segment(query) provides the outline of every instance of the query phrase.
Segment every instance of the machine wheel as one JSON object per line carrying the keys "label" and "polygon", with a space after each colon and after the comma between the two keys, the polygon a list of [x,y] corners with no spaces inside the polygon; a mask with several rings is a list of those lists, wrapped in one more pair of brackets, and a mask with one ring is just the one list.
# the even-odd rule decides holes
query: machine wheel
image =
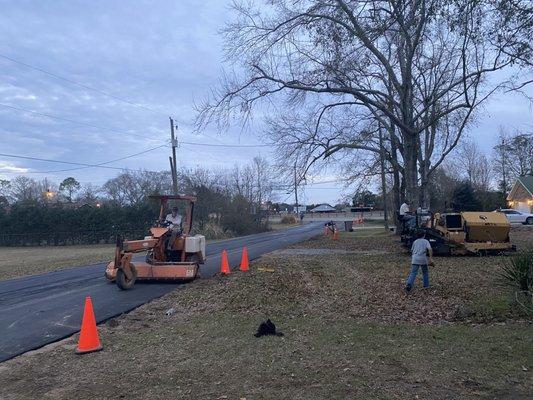
{"label": "machine wheel", "polygon": [[526,224],[529,225],[533,225],[533,217],[528,217],[526,220]]}
{"label": "machine wheel", "polygon": [[134,266],[132,265],[131,264],[131,269],[133,274],[133,278],[131,280],[127,278],[122,269],[120,268],[117,270],[116,279],[117,286],[122,290],[127,290],[131,288],[134,284],[137,277],[137,272]]}

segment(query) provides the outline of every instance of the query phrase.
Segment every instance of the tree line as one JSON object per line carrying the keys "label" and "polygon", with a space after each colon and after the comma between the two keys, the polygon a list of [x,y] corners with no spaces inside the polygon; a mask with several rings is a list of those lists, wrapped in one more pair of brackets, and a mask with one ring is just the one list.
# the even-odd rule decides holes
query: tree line
{"label": "tree line", "polygon": [[[10,181],[0,180],[0,244],[9,245],[89,243],[112,242],[117,234],[122,232],[130,236],[143,237],[158,215],[158,204],[148,196],[172,193],[172,179],[169,171],[126,171],[98,186],[92,184],[82,185],[73,177],[68,177],[58,184],[48,179],[37,180],[24,176],[19,176]],[[275,185],[272,179],[271,166],[264,158],[257,157],[247,165],[230,169],[210,169],[200,168],[179,170],[179,193],[194,195],[198,198],[194,213],[194,230],[211,238],[254,233],[267,229],[265,205],[272,200]]]}
{"label": "tree line", "polygon": [[[467,138],[461,142],[447,160],[437,168],[429,185],[429,201],[432,211],[443,211],[447,210],[462,211],[490,211],[500,208],[507,208],[507,196],[517,178],[531,173],[533,164],[533,135],[516,132],[507,133],[502,129],[498,135],[497,144],[490,154],[486,154],[474,140]],[[367,191],[367,186],[363,185],[353,198],[353,203],[374,204],[379,208],[383,208],[383,196]],[[388,206],[393,207],[393,195],[390,190],[387,192]],[[388,188],[392,187],[392,178],[388,176]]]}

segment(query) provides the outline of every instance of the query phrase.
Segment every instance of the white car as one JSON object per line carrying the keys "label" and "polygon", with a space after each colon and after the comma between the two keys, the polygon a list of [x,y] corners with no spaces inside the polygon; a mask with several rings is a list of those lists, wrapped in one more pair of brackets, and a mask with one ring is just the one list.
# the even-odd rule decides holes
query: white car
{"label": "white car", "polygon": [[494,210],[497,212],[501,212],[505,214],[507,218],[510,223],[520,223],[524,224],[533,225],[533,214],[531,213],[526,213],[522,212],[512,209],[501,209],[499,210]]}

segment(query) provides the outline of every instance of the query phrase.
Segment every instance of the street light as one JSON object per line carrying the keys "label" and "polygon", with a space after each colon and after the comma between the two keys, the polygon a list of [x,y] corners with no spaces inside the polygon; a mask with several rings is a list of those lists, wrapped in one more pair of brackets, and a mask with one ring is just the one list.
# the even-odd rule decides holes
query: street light
{"label": "street light", "polygon": [[46,199],[51,200],[55,195],[56,194],[49,189],[51,188],[48,188],[44,194],[45,194]]}

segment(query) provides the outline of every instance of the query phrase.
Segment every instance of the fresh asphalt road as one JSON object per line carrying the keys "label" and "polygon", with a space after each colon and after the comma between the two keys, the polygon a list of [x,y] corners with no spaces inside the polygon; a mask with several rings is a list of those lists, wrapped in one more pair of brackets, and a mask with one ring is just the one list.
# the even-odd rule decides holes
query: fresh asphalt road
{"label": "fresh asphalt road", "polygon": [[[161,296],[177,288],[179,283],[136,283],[131,290],[123,291],[104,278],[105,262],[91,265],[62,270],[0,282],[0,362],[69,336],[79,330],[85,296],[91,296],[97,321],[100,322],[129,311],[153,299]],[[310,238],[320,233],[323,222],[316,222],[285,230],[247,236],[207,244],[207,261],[201,268],[201,273],[204,278],[212,276],[218,272],[220,267],[220,255],[223,249],[227,249],[230,265],[234,266],[239,263],[243,246],[247,246],[250,259],[257,258],[264,254]]]}

